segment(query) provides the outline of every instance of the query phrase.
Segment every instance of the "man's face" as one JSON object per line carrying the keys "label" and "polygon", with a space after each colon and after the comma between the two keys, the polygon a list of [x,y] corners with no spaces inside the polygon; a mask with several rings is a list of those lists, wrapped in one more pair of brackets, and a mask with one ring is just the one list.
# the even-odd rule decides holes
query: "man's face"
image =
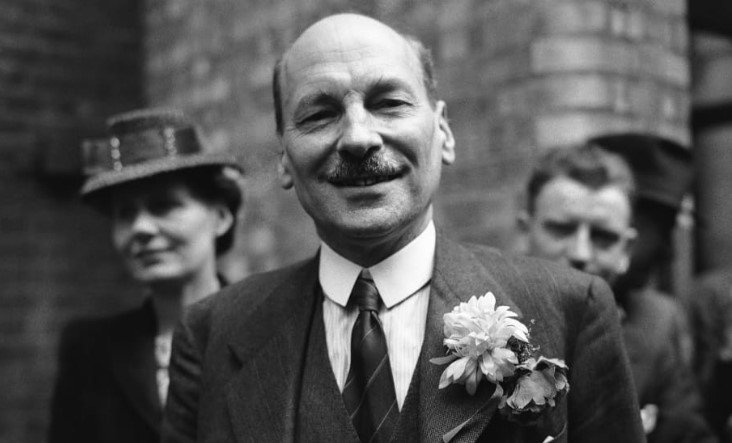
{"label": "man's face", "polygon": [[285,188],[294,186],[301,204],[313,219],[321,237],[338,250],[339,245],[365,240],[391,242],[418,234],[429,221],[431,199],[438,186],[442,164],[450,164],[454,158],[454,141],[445,117],[444,102],[430,103],[423,81],[422,69],[416,54],[403,38],[379,22],[360,16],[340,15],[325,19],[307,30],[285,55],[281,77],[284,132],[281,137],[283,148],[279,175]]}
{"label": "man's face", "polygon": [[630,244],[635,236],[635,230],[630,226],[631,208],[627,195],[617,186],[608,186],[595,190],[566,177],[557,177],[547,183],[535,198],[534,213],[525,220],[524,227],[527,234],[530,254],[566,264],[589,273],[600,276],[612,283],[616,277],[626,271],[629,263]]}

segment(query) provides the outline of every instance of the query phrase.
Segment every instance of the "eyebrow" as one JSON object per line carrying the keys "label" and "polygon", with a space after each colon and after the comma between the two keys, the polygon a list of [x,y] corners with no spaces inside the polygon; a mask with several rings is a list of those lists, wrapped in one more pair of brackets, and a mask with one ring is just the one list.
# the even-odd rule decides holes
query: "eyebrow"
{"label": "eyebrow", "polygon": [[415,96],[416,92],[410,84],[399,78],[386,78],[382,76],[375,81],[369,88],[369,95],[376,95],[390,92],[398,90],[404,91],[411,96]]}

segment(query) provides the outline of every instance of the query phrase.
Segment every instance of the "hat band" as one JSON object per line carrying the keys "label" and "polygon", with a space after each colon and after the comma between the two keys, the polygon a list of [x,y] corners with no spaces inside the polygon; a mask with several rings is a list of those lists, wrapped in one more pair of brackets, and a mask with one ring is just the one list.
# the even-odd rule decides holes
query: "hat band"
{"label": "hat band", "polygon": [[150,129],[145,131],[130,133],[119,136],[114,136],[110,138],[109,161],[103,169],[119,171],[128,166],[151,160],[168,157],[176,157],[180,155],[194,154],[201,152],[201,146],[196,131],[192,128],[175,129],[170,127],[160,129]]}

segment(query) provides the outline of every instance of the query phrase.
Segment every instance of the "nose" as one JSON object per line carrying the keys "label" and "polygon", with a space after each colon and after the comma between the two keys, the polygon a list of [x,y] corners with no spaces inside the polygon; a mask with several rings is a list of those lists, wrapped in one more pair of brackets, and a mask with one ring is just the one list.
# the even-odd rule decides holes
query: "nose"
{"label": "nose", "polygon": [[569,241],[568,250],[567,252],[570,263],[574,268],[585,271],[590,262],[593,254],[593,249],[590,237],[589,228],[584,225],[580,225],[574,235]]}
{"label": "nose", "polygon": [[133,235],[151,235],[155,233],[157,226],[155,222],[155,217],[150,212],[143,208],[137,210],[131,219],[130,228]]}
{"label": "nose", "polygon": [[370,115],[360,102],[359,104],[353,104],[347,108],[342,119],[342,129],[337,146],[338,151],[342,154],[349,155],[359,159],[364,158],[370,151],[379,149],[382,145],[382,141],[381,137],[374,127],[374,123]]}

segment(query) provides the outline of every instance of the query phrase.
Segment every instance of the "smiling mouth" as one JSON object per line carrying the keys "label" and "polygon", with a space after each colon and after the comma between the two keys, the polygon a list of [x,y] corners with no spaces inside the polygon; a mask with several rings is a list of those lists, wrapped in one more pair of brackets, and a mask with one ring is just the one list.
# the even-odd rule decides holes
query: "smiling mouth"
{"label": "smiling mouth", "polygon": [[154,257],[166,251],[164,250],[143,250],[137,252],[133,254],[134,258],[139,259],[144,259]]}
{"label": "smiling mouth", "polygon": [[393,180],[399,177],[402,174],[391,174],[389,175],[370,176],[362,177],[343,177],[329,180],[330,183],[340,187],[366,187]]}

